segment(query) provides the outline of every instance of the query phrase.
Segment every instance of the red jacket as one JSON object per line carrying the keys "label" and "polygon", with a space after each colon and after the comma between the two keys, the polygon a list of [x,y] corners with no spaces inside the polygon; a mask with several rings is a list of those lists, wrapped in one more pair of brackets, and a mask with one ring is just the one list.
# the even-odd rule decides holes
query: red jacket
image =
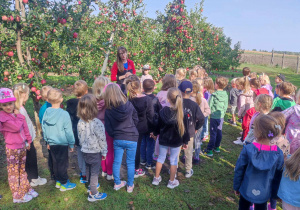
{"label": "red jacket", "polygon": [[250,128],[249,127],[251,119],[256,112],[255,107],[253,107],[249,109],[246,112],[245,117],[244,115],[242,124],[243,134],[243,140],[245,140],[245,139],[248,134]]}
{"label": "red jacket", "polygon": [[131,74],[136,74],[136,72],[135,68],[134,63],[133,61],[128,59],[127,61],[128,63],[128,67],[126,70],[124,67],[124,72],[120,72],[118,69],[117,62],[114,63],[111,70],[111,81],[117,81],[118,84],[122,84],[124,80],[125,79],[119,80],[119,77],[124,75],[128,72],[133,73]]}

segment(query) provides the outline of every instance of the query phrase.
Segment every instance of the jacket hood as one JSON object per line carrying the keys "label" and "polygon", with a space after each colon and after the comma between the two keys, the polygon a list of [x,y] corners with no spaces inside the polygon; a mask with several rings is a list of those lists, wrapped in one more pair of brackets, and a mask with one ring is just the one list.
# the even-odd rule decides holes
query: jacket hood
{"label": "jacket hood", "polygon": [[149,99],[149,97],[145,96],[143,97],[135,98],[130,101],[136,110],[138,114],[145,112],[147,108],[147,102]]}
{"label": "jacket hood", "polygon": [[279,98],[282,99],[277,101],[277,106],[281,108],[283,109],[281,110],[284,110],[288,108],[293,106],[295,103],[293,100],[294,99],[288,98]]}
{"label": "jacket hood", "polygon": [[[280,152],[279,148],[277,151],[267,151],[261,150],[263,151],[258,151],[258,148],[253,144],[249,144],[249,146],[247,145],[246,147],[248,151],[247,152],[249,157],[249,161],[251,161],[253,165],[256,169],[264,171],[265,170],[271,170],[278,161],[278,160],[280,157]],[[275,153],[276,155],[273,154]]]}
{"label": "jacket hood", "polygon": [[297,104],[294,106],[293,107],[297,116],[300,118],[300,105]]}
{"label": "jacket hood", "polygon": [[217,91],[212,94],[213,95],[218,97],[214,97],[220,102],[224,102],[228,100],[228,96],[226,91]]}
{"label": "jacket hood", "polygon": [[176,112],[169,107],[164,107],[160,112],[159,114],[162,120],[165,124],[172,125],[177,124]]}
{"label": "jacket hood", "polygon": [[50,108],[47,109],[44,115],[43,120],[45,122],[50,125],[54,125],[60,120],[63,115],[64,110],[59,108],[60,109],[55,109],[50,107]]}
{"label": "jacket hood", "polygon": [[131,112],[134,107],[132,105],[128,100],[126,103],[115,108],[115,107],[110,110],[110,114],[112,118],[113,118],[117,121],[121,122],[126,121],[127,117],[128,119],[128,114]]}
{"label": "jacket hood", "polygon": [[99,100],[101,101],[97,101],[97,105],[98,111],[103,111],[101,110],[105,109],[105,101],[103,100]]}

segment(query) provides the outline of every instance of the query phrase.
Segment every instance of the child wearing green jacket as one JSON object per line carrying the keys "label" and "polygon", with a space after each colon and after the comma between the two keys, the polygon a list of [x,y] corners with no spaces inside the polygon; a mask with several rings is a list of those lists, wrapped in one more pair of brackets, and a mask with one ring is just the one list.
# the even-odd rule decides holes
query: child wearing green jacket
{"label": "child wearing green jacket", "polygon": [[219,77],[216,79],[215,86],[216,92],[214,92],[211,96],[209,100],[209,106],[211,110],[210,121],[210,140],[207,147],[205,155],[212,157],[213,155],[213,150],[218,153],[220,152],[220,145],[222,138],[222,128],[224,120],[224,117],[227,110],[228,104],[228,96],[227,92],[223,90],[228,84],[228,79],[224,77]]}

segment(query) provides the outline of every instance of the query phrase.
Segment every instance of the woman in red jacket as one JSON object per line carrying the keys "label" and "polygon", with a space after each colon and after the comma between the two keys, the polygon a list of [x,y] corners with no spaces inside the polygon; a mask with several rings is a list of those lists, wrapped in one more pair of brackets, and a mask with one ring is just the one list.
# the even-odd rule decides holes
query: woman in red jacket
{"label": "woman in red jacket", "polygon": [[118,83],[120,85],[123,92],[124,92],[125,89],[124,80],[129,76],[136,73],[135,67],[133,61],[129,60],[127,55],[127,51],[126,48],[121,46],[121,47],[118,48],[117,53],[117,60],[113,65],[111,71],[111,81],[117,81],[117,85]]}

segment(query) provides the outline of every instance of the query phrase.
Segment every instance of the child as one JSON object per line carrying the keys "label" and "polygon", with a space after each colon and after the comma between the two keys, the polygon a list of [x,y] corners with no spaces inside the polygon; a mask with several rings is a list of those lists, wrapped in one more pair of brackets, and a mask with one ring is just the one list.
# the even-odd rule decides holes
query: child
{"label": "child", "polygon": [[190,81],[194,81],[197,77],[197,71],[195,70],[190,70],[189,73],[189,79]]}
{"label": "child", "polygon": [[115,185],[113,189],[118,190],[125,186],[126,186],[126,181],[120,181],[120,171],[124,149],[126,152],[127,174],[128,179],[127,186],[127,192],[132,194],[134,187],[135,161],[137,143],[139,135],[138,131],[136,127],[138,123],[138,117],[137,113],[132,104],[128,101],[126,97],[122,92],[120,88],[117,84],[108,84],[105,90],[104,94],[104,98],[106,107],[105,116],[105,127],[107,132],[114,140],[114,152],[113,173]]}
{"label": "child", "polygon": [[[109,80],[107,77],[103,76],[98,76],[100,77],[96,78],[93,84],[93,93],[97,99],[97,103],[98,113],[97,117],[104,125],[105,121],[105,114],[106,108],[104,98],[104,90],[105,86],[109,84]],[[109,136],[107,132],[105,132],[107,145],[107,149],[108,151],[105,160],[101,160],[102,175],[104,178],[105,176],[107,180],[112,180],[113,178],[113,169],[112,171],[114,157],[113,142],[113,138]]]}
{"label": "child", "polygon": [[193,86],[191,82],[189,81],[183,81],[179,86],[178,88],[181,92],[183,99],[183,105],[184,111],[188,116],[188,129],[187,131],[189,134],[190,139],[188,143],[188,148],[184,150],[185,156],[185,166],[186,172],[185,176],[186,178],[190,178],[193,174],[192,164],[193,158],[193,150],[194,138],[196,131],[202,127],[204,123],[204,116],[198,104],[190,99],[191,98],[191,94],[193,90]]}
{"label": "child", "polygon": [[256,79],[257,77],[257,73],[255,72],[251,72],[250,75],[250,79]]}
{"label": "child", "polygon": [[201,66],[199,65],[197,65],[192,69],[197,71],[198,78],[203,79],[209,75],[207,74],[205,69]]}
{"label": "child", "polygon": [[[285,76],[283,74],[279,73],[276,77],[275,80],[276,86],[280,84],[285,81]],[[278,97],[278,95],[276,90],[275,88],[274,95],[274,99]]]}
{"label": "child", "polygon": [[76,97],[76,98],[69,99],[67,102],[67,106],[66,110],[69,114],[71,119],[73,132],[75,139],[75,144],[77,149],[77,153],[78,165],[81,173],[80,174],[80,183],[87,183],[86,176],[86,168],[85,163],[79,142],[77,127],[79,120],[78,116],[77,115],[77,110],[79,99],[83,96],[88,93],[88,86],[86,82],[82,80],[79,80],[75,82],[74,87],[74,93]]}
{"label": "child", "polygon": [[15,105],[15,109],[19,111],[25,118],[30,134],[32,138],[32,142],[30,145],[30,149],[26,151],[26,161],[25,168],[27,175],[27,177],[29,181],[31,186],[34,187],[39,185],[43,185],[47,183],[47,179],[38,177],[38,173],[37,156],[35,147],[33,142],[36,137],[36,133],[32,122],[27,112],[24,107],[29,97],[29,89],[28,85],[23,83],[19,83],[19,84],[14,85],[13,89],[16,100]]}
{"label": "child", "polygon": [[[214,83],[211,77],[205,77],[203,81],[204,98],[208,101],[209,101],[211,95],[214,91]],[[205,120],[201,136],[203,136],[203,141],[206,141],[208,138],[208,115],[205,119]]]}
{"label": "child", "polygon": [[49,90],[47,97],[52,106],[52,107],[47,108],[43,117],[42,126],[45,141],[47,142],[48,148],[50,150],[53,164],[54,177],[56,181],[56,188],[58,188],[62,191],[71,190],[75,188],[76,184],[69,181],[67,172],[68,166],[68,147],[70,147],[72,153],[74,149],[74,145],[75,141],[74,136],[72,129],[72,123],[69,114],[59,107],[63,101],[62,93],[59,89],[53,88]]}
{"label": "child", "polygon": [[177,80],[177,85],[179,85],[180,84],[182,80],[186,78],[186,69],[180,68],[176,70],[176,72],[175,76]]}
{"label": "child", "polygon": [[98,187],[98,178],[100,170],[101,160],[101,154],[103,161],[106,157],[107,151],[107,145],[106,141],[104,125],[100,120],[96,118],[98,113],[97,105],[97,101],[95,95],[88,94],[81,97],[78,104],[78,116],[80,119],[78,123],[78,135],[81,151],[83,153],[83,157],[86,164],[87,180],[90,184],[89,189],[88,201],[92,202],[105,199],[108,195],[105,193],[99,193],[97,189],[100,185]]}
{"label": "child", "polygon": [[274,111],[283,111],[295,105],[296,104],[291,95],[296,92],[296,87],[291,83],[287,82],[283,82],[276,86],[277,88],[279,97],[275,98],[273,102],[272,109]]}
{"label": "child", "polygon": [[244,77],[247,77],[249,81],[251,79],[250,76],[251,71],[249,67],[244,67],[242,71]]}
{"label": "child", "polygon": [[144,135],[148,135],[149,131],[148,125],[153,123],[153,119],[154,113],[152,103],[152,99],[144,94],[141,93],[141,86],[139,80],[133,80],[127,79],[126,82],[126,88],[129,94],[129,100],[132,104],[137,112],[139,120],[137,125],[137,129],[139,133],[139,135],[135,160],[135,174],[134,178],[145,175],[145,171],[144,170],[140,168],[140,159],[141,143]]}
{"label": "child", "polygon": [[0,131],[3,135],[5,140],[6,148],[7,166],[8,180],[9,184],[12,194],[14,203],[22,203],[29,202],[33,197],[37,197],[38,193],[34,191],[31,187],[27,178],[27,174],[25,170],[26,154],[26,149],[29,150],[32,139],[24,116],[19,113],[19,111],[14,111],[15,107],[14,103],[16,100],[11,89],[5,88],[1,88],[0,91]]}
{"label": "child", "polygon": [[147,64],[143,66],[142,71],[143,74],[140,80],[141,85],[142,85],[144,80],[146,79],[150,79],[153,80],[152,76],[149,74],[149,70],[151,70],[151,67]]}
{"label": "child", "polygon": [[245,115],[247,110],[253,107],[254,106],[253,97],[253,92],[250,88],[250,84],[248,78],[246,77],[242,77],[236,80],[237,89],[238,89],[242,91],[238,98],[238,116],[241,120]]}
{"label": "child", "polygon": [[[167,99],[167,95],[168,89],[173,87],[177,87],[177,82],[175,76],[171,74],[166,74],[163,79],[162,82],[162,84],[161,91],[157,93],[156,97],[157,97],[162,107],[162,108],[166,106],[170,106],[170,104]],[[154,160],[157,160],[159,153],[159,137],[158,137],[155,144],[155,151],[153,157]]]}
{"label": "child", "polygon": [[256,138],[256,142],[244,146],[237,161],[235,169],[234,180],[234,189],[236,194],[240,194],[239,208],[240,210],[249,209],[252,203],[254,203],[256,209],[266,209],[268,200],[276,195],[278,190],[284,158],[282,151],[275,145],[271,146],[270,141],[281,134],[282,130],[278,122],[273,116],[263,115],[255,119],[255,129],[254,133]]}
{"label": "child", "polygon": [[207,147],[206,151],[206,155],[210,157],[214,156],[213,155],[213,150],[218,153],[220,152],[220,145],[222,138],[222,128],[224,120],[224,117],[227,110],[228,104],[228,96],[227,92],[223,90],[227,85],[228,83],[228,79],[224,77],[217,77],[216,80],[215,84],[216,92],[214,92],[211,96],[209,100],[209,106],[211,110],[210,123],[210,140]]}
{"label": "child", "polygon": [[232,88],[230,91],[230,96],[228,97],[230,97],[229,101],[230,99],[231,111],[232,117],[231,122],[230,120],[231,125],[236,126],[236,117],[235,115],[237,106],[238,96],[240,95],[241,91],[236,88],[236,83],[235,85],[237,78],[235,78],[231,80],[231,84]]}
{"label": "child", "polygon": [[299,210],[300,208],[300,201],[299,197],[300,191],[300,163],[299,165],[300,159],[300,149],[297,149],[295,152],[289,159],[285,161],[284,166],[284,170],[281,179],[280,186],[278,192],[278,196],[282,201],[282,208],[288,210]]}
{"label": "child", "polygon": [[252,91],[254,92],[256,90],[261,88],[260,82],[258,78],[257,77],[255,78],[250,79],[250,86]]}
{"label": "child", "polygon": [[285,114],[286,120],[286,126],[285,133],[286,137],[290,143],[290,148],[291,146],[290,153],[293,154],[300,146],[300,90],[299,90],[296,96],[297,104],[283,111],[284,116]]}
{"label": "child", "polygon": [[153,133],[158,123],[158,121],[159,113],[162,108],[162,107],[158,99],[153,93],[155,86],[155,85],[154,81],[150,79],[146,79],[143,83],[143,88],[145,96],[146,95],[152,99],[152,103],[154,114],[153,123],[149,125],[149,132],[143,136],[142,142],[141,145],[141,160],[142,158],[141,164],[146,163],[146,169],[155,169],[155,165],[153,162],[153,156],[155,144],[155,140],[153,137]]}
{"label": "child", "polygon": [[[264,115],[269,113],[270,112],[273,100],[272,100],[271,96],[270,96],[266,94],[260,94],[262,95],[258,95],[255,99],[254,107],[256,112],[255,112],[250,121],[249,126],[249,131],[244,140],[244,144],[251,143],[255,140],[254,133],[254,122],[257,116],[258,117],[260,115]],[[268,91],[267,92],[268,94]]]}
{"label": "child", "polygon": [[188,133],[187,128],[188,124],[187,115],[184,115],[182,98],[180,90],[176,88],[169,88],[167,96],[170,103],[170,107],[164,107],[160,112],[159,117],[159,121],[155,135],[160,134],[159,151],[159,156],[156,164],[156,168],[155,175],[152,182],[153,185],[158,185],[162,180],[160,173],[163,165],[167,156],[167,152],[170,148],[170,178],[167,187],[172,189],[179,186],[179,181],[175,177],[177,169],[178,161],[178,156],[183,145],[184,150],[188,148],[187,144],[190,139]]}
{"label": "child", "polygon": [[269,91],[269,95],[273,98],[274,98],[274,94],[272,92],[272,86],[270,84],[270,80],[268,76],[269,75],[267,75],[263,73],[264,74],[260,75],[260,76],[259,80],[260,78],[261,87],[267,89]]}
{"label": "child", "polygon": [[[203,87],[199,85],[200,84],[196,81],[193,81],[192,83],[193,87],[193,91],[191,95],[191,100],[193,100],[197,103],[200,108],[200,109],[204,116],[204,118],[210,115],[211,111],[209,107],[208,103],[204,97],[203,96]],[[195,149],[195,154],[193,160],[193,164],[197,164],[200,162],[200,158],[199,155],[201,151],[201,146],[202,142],[201,141],[203,137],[201,136],[203,127],[199,128],[201,129],[198,129],[195,135],[194,141]]]}

